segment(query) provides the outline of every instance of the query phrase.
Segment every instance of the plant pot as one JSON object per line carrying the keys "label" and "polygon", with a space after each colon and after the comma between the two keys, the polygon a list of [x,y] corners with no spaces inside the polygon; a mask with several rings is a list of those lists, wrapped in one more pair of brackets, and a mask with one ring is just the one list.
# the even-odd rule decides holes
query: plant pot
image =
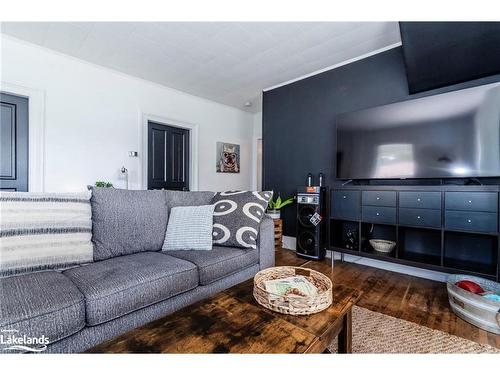
{"label": "plant pot", "polygon": [[280,219],[280,210],[273,210],[275,209],[271,210],[269,209],[268,208],[267,213],[272,219]]}

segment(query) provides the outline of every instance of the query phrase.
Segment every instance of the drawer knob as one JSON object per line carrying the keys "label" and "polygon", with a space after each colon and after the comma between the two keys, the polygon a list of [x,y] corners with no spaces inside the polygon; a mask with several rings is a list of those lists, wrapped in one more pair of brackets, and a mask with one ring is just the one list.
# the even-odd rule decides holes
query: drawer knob
{"label": "drawer knob", "polygon": [[470,223],[473,221],[470,219],[468,219],[467,222]]}
{"label": "drawer knob", "polygon": [[344,195],[343,198],[344,199],[348,198]]}
{"label": "drawer knob", "polygon": [[376,216],[380,216],[380,215],[377,211]]}
{"label": "drawer knob", "polygon": [[421,198],[417,198],[417,201],[420,202],[421,200]]}
{"label": "drawer knob", "polygon": [[376,200],[380,200],[380,197],[376,197]]}
{"label": "drawer knob", "polygon": [[421,219],[421,216],[417,216],[417,219]]}
{"label": "drawer knob", "polygon": [[472,200],[468,200],[468,203],[471,204],[472,202]]}

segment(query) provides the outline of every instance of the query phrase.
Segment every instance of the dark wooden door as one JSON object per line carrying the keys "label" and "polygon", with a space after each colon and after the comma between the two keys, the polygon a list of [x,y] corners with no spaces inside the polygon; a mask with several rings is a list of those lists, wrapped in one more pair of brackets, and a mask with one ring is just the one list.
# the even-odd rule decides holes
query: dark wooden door
{"label": "dark wooden door", "polygon": [[153,122],[148,122],[148,189],[189,190],[189,130],[165,125]]}
{"label": "dark wooden door", "polygon": [[8,94],[0,93],[1,108],[0,129],[0,190],[5,191],[28,191],[28,99]]}

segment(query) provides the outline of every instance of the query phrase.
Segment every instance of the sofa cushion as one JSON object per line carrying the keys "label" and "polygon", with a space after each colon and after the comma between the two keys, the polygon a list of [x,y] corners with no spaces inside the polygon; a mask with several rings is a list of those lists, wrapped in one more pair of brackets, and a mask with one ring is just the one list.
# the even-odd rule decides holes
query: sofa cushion
{"label": "sofa cushion", "polygon": [[71,269],[64,272],[77,286],[85,296],[86,310],[87,325],[97,325],[169,298],[192,289],[198,286],[198,272],[195,265],[186,261],[155,252],[144,252],[136,254],[118,257]]}
{"label": "sofa cushion", "polygon": [[87,191],[78,193],[4,192],[0,192],[0,216],[1,220],[0,235],[0,275],[4,276],[48,269],[66,268],[78,264],[91,262],[93,258],[91,210],[90,199],[91,193]]}
{"label": "sofa cushion", "polygon": [[[51,343],[76,333],[85,326],[85,309],[84,296],[70,280],[61,273],[54,271],[45,271],[8,277],[0,279],[0,330],[17,330],[11,333],[17,337],[25,335],[31,338],[45,336]],[[3,333],[5,342],[7,335]]]}
{"label": "sofa cushion", "polygon": [[94,260],[102,260],[118,256],[147,251],[157,251],[161,249],[164,239],[167,225],[168,213],[165,193],[159,190],[143,191],[137,191],[108,188],[92,188],[93,192],[91,202],[92,206],[93,240],[95,246],[94,253]]}
{"label": "sofa cushion", "polygon": [[245,249],[224,247],[214,246],[211,251],[166,251],[165,253],[174,257],[189,261],[198,267],[200,282],[201,285],[207,285],[253,265],[258,264],[259,260],[259,254],[257,249]]}
{"label": "sofa cushion", "polygon": [[212,199],[211,203],[215,205],[213,225],[213,243],[222,246],[248,248],[257,249],[257,240],[260,223],[265,213],[267,205],[273,194],[271,191],[258,192],[246,191],[227,191],[217,193]]}
{"label": "sofa cushion", "polygon": [[210,191],[182,191],[166,190],[165,193],[168,207],[170,208],[178,206],[194,206],[209,205],[215,193]]}

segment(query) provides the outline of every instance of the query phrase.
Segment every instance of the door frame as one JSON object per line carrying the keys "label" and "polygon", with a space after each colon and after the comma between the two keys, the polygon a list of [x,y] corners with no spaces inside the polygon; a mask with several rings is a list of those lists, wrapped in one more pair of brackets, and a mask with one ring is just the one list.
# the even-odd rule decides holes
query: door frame
{"label": "door frame", "polygon": [[45,91],[43,90],[27,87],[2,81],[0,84],[0,91],[7,94],[28,98],[28,192],[45,192]]}
{"label": "door frame", "polygon": [[168,126],[189,130],[189,151],[190,157],[189,164],[189,191],[198,191],[198,125],[182,121],[142,112],[141,111],[140,133],[141,147],[139,156],[142,158],[140,165],[141,185],[141,190],[146,190],[148,185],[147,175],[148,171],[148,121],[154,122]]}

